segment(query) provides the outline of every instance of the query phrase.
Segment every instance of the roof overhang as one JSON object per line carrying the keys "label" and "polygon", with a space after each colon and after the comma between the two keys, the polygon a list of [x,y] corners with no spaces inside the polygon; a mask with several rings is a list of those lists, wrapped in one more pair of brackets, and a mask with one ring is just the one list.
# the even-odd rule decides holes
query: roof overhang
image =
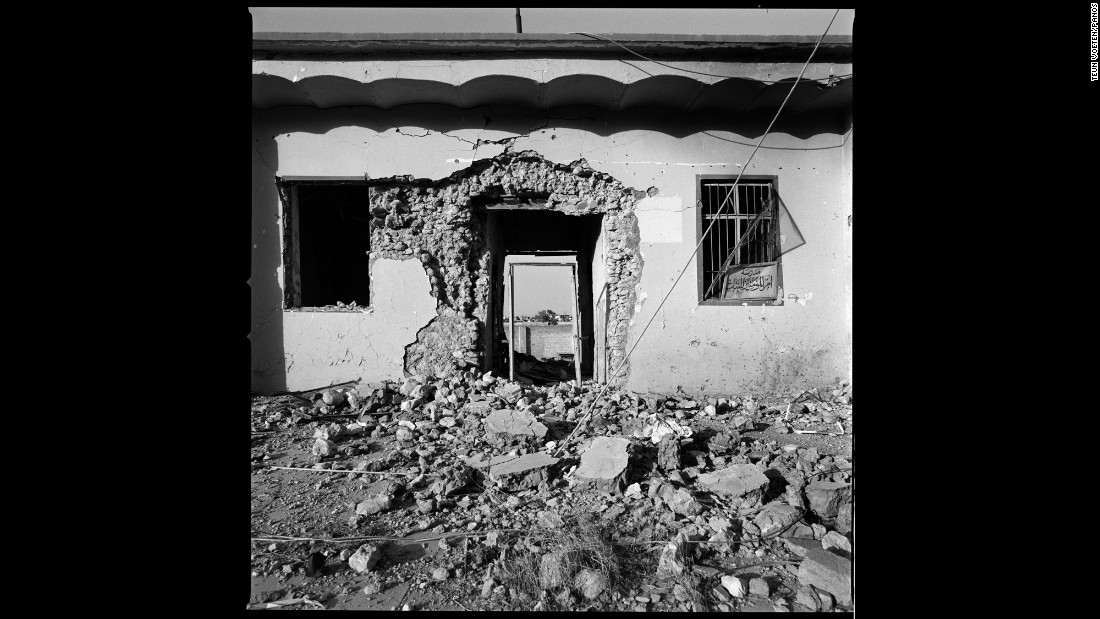
{"label": "roof overhang", "polygon": [[[365,106],[385,109],[414,104],[440,104],[465,109],[490,105],[513,106],[540,110],[579,105],[612,110],[654,107],[690,112],[712,110],[744,113],[776,108],[788,94],[818,38],[812,36],[606,35],[645,57],[661,59],[662,64],[641,59],[608,42],[579,35],[508,34],[338,34],[265,33],[253,35],[253,108],[262,109],[286,105],[322,108]],[[851,105],[851,79],[830,79],[851,73],[851,36],[826,36],[784,109],[791,113],[844,110]]]}
{"label": "roof overhang", "polygon": [[[556,53],[632,57],[625,50],[609,41],[578,34],[499,33],[376,33],[372,34],[330,33],[254,33],[253,52],[255,58],[295,57],[305,55],[421,54],[430,53],[455,54],[481,53],[485,54]],[[817,43],[818,36],[767,35],[745,36],[712,35],[606,34],[596,33],[642,55],[675,56],[698,56],[713,59],[762,62],[804,61]],[[851,63],[852,35],[826,35],[814,56],[816,62]]]}

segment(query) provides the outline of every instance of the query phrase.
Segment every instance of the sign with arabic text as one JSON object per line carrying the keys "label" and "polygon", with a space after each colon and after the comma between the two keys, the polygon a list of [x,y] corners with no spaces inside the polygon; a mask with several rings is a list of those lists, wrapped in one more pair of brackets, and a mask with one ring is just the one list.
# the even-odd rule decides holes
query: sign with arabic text
{"label": "sign with arabic text", "polygon": [[742,265],[730,267],[723,276],[721,299],[726,300],[776,299],[778,282],[777,273],[777,263],[771,262],[751,265]]}

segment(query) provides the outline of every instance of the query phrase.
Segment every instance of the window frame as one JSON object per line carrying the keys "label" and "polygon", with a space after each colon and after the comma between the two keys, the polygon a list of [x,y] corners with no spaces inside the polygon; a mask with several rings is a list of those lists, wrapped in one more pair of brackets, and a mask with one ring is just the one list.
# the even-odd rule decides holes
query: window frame
{"label": "window frame", "polygon": [[[777,215],[772,233],[777,236],[777,254],[774,261],[776,265],[776,297],[771,299],[731,300],[704,298],[708,282],[704,282],[704,253],[701,245],[696,255],[697,285],[697,301],[699,306],[784,306],[782,256],[778,253],[779,219]],[[696,228],[695,243],[699,243],[706,228],[703,203],[704,196],[703,181],[724,180],[732,182],[738,179],[736,174],[695,174],[696,204],[697,212],[695,218]],[[778,175],[744,174],[739,182],[754,182],[766,181],[771,183],[773,195],[779,198]]]}
{"label": "window frame", "polygon": [[316,186],[366,186],[369,194],[372,190],[365,177],[332,176],[289,176],[276,176],[276,183],[280,200],[280,222],[282,226],[282,233],[280,237],[283,273],[282,281],[283,291],[282,310],[286,312],[349,313],[370,312],[373,308],[373,282],[370,282],[370,305],[358,305],[354,308],[305,306],[301,305],[300,257],[299,222],[299,207],[298,188],[305,185]]}

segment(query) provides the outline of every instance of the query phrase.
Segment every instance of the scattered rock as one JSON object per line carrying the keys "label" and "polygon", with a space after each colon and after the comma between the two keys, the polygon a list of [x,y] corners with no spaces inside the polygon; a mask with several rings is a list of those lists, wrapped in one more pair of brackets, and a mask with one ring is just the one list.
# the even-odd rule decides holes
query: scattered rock
{"label": "scattered rock", "polygon": [[668,577],[679,577],[684,571],[685,567],[683,559],[682,545],[678,542],[670,542],[665,545],[660,556],[657,573],[659,578]]}
{"label": "scattered rock", "polygon": [[701,485],[707,489],[718,494],[730,497],[742,499],[741,504],[734,507],[749,507],[754,506],[763,498],[764,492],[770,483],[760,466],[753,464],[736,464],[730,467],[711,473],[700,474],[697,481]]}
{"label": "scattered rock", "polygon": [[680,450],[679,437],[673,434],[669,434],[664,436],[658,444],[658,466],[665,471],[671,471],[681,469],[681,455]]}
{"label": "scattered rock", "polygon": [[755,421],[752,416],[744,415],[736,415],[729,422],[729,428],[736,431],[752,431],[755,427]]}
{"label": "scattered rock", "polygon": [[556,550],[543,555],[540,562],[540,574],[539,572],[540,583],[543,589],[552,589],[566,584],[567,580],[573,575],[567,572],[564,559],[565,553],[560,550]]}
{"label": "scattered rock", "polygon": [[524,389],[519,385],[512,382],[499,386],[495,393],[500,396],[510,405],[514,405],[523,395]]}
{"label": "scattered rock", "polygon": [[537,453],[521,456],[500,456],[490,459],[489,479],[495,483],[503,490],[519,490],[529,488],[537,488],[541,482],[548,481],[548,468],[558,462],[559,458],[554,458],[544,453]]}
{"label": "scattered rock", "polygon": [[584,568],[577,573],[574,579],[574,588],[582,595],[589,600],[596,599],[608,586],[607,577],[601,572],[588,568]]}
{"label": "scattered rock", "polygon": [[666,502],[670,509],[672,509],[675,513],[687,516],[693,516],[697,514],[701,511],[701,507],[688,490],[681,488],[676,490]]}
{"label": "scattered rock", "polygon": [[610,491],[619,490],[625,485],[629,458],[629,451],[630,441],[624,438],[598,437],[589,446],[581,456],[581,462],[574,475],[579,479],[593,483],[598,489]]}
{"label": "scattered rock", "polygon": [[754,518],[753,522],[759,528],[761,537],[768,537],[786,528],[799,519],[801,511],[794,507],[780,503],[773,502],[769,504]]}
{"label": "scattered rock", "polygon": [[[849,606],[852,602],[852,562],[848,559],[822,549],[820,543],[809,542],[801,548],[805,548],[804,558],[799,566],[798,577],[801,584],[814,586],[832,594],[841,605]],[[796,544],[802,540],[794,540]],[[788,542],[789,547],[792,542]]]}
{"label": "scattered rock", "polygon": [[721,578],[721,584],[732,597],[737,598],[743,598],[748,590],[745,582],[742,578],[732,575],[726,575]]}
{"label": "scattered rock", "polygon": [[837,532],[846,535],[852,532],[853,524],[853,503],[850,501],[841,505],[834,525]]}
{"label": "scattered rock", "polygon": [[361,515],[373,515],[389,509],[392,504],[392,499],[390,495],[386,494],[381,494],[367,499],[356,505],[356,514]]}
{"label": "scattered rock", "polygon": [[809,585],[803,585],[798,588],[795,600],[796,604],[803,606],[815,612],[819,611],[820,605],[818,597]]}
{"label": "scattered rock", "polygon": [[334,455],[336,448],[333,441],[322,438],[318,438],[313,445],[311,451],[312,455],[325,457]]}
{"label": "scattered rock", "polygon": [[847,558],[851,558],[852,550],[851,544],[847,537],[835,531],[830,531],[821,539],[823,549],[828,550],[832,550],[838,554]]}
{"label": "scattered rock", "polygon": [[363,573],[374,570],[381,558],[382,554],[379,548],[375,546],[364,544],[348,559],[349,566],[357,572]]}
{"label": "scattered rock", "polygon": [[484,423],[487,430],[495,434],[505,434],[515,436],[534,436],[541,439],[545,437],[548,430],[547,426],[538,421],[529,411],[523,411],[508,409],[494,410],[485,418]]}
{"label": "scattered rock", "polygon": [[432,577],[434,580],[441,581],[447,580],[449,576],[449,572],[448,568],[444,567],[434,569],[432,573]]}
{"label": "scattered rock", "polygon": [[840,507],[851,500],[851,484],[821,481],[810,483],[804,490],[809,504],[809,509],[826,524],[832,524],[838,518]]}
{"label": "scattered rock", "polygon": [[540,526],[550,529],[554,529],[561,528],[564,524],[562,517],[556,513],[544,510],[537,513],[537,520]]}

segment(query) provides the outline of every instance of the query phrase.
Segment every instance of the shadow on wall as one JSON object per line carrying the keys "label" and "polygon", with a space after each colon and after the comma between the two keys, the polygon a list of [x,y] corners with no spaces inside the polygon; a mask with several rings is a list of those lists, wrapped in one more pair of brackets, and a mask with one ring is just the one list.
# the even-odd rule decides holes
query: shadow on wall
{"label": "shadow on wall", "polygon": [[252,181],[251,265],[248,283],[251,303],[251,323],[249,332],[251,368],[251,391],[263,394],[285,391],[287,387],[286,366],[283,336],[283,291],[278,279],[282,262],[279,218],[279,199],[275,176],[278,166],[278,146],[273,138],[253,132]]}
{"label": "shadow on wall", "polygon": [[[357,126],[381,133],[399,127],[405,132],[415,128],[441,132],[463,129],[493,130],[524,135],[544,128],[585,130],[604,137],[631,130],[648,130],[679,138],[709,130],[731,131],[749,140],[761,136],[774,115],[774,110],[738,114],[718,112],[685,113],[670,109],[639,107],[616,112],[590,106],[572,106],[543,110],[498,106],[488,106],[466,109],[436,104],[417,104],[397,107],[387,110],[371,108],[345,108],[321,109],[302,107],[252,111],[255,116],[270,114],[272,120],[279,119],[272,128],[275,133],[294,131],[323,134],[340,127]],[[802,114],[781,114],[773,130],[802,139],[825,133],[843,135],[851,126],[851,119],[834,112],[813,112]]]}

